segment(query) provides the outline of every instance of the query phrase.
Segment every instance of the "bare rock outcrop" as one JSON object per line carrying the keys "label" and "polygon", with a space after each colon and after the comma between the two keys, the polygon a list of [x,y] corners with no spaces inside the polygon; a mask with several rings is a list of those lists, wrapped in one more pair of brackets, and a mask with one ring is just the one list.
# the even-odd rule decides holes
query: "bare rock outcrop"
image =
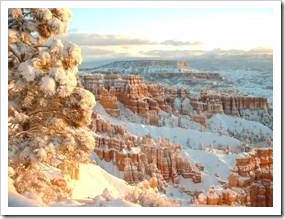
{"label": "bare rock outcrop", "polygon": [[272,161],[273,153],[273,148],[258,148],[253,151],[248,153],[244,153],[237,157],[235,166],[232,172],[228,178],[228,184],[222,190],[218,190],[213,187],[210,188],[207,194],[201,193],[198,195],[196,200],[199,205],[221,205],[240,206],[263,207],[273,207],[273,159]]}
{"label": "bare rock outcrop", "polygon": [[108,73],[109,74],[88,74],[79,76],[84,87],[94,93],[98,101],[110,115],[116,117],[120,116],[119,102],[129,109],[134,113],[139,115],[145,118],[145,122],[152,125],[157,125],[161,123],[159,113],[163,111],[176,116],[186,115],[191,117],[193,121],[200,123],[203,127],[207,126],[207,119],[213,115],[219,113],[223,113],[236,116],[248,116],[248,111],[260,111],[264,112],[264,118],[270,125],[270,116],[268,113],[268,100],[264,97],[256,97],[240,95],[236,94],[232,91],[220,91],[213,89],[202,89],[200,92],[200,97],[191,96],[188,88],[177,88],[167,87],[160,84],[152,84],[144,82],[139,75],[124,75]]}
{"label": "bare rock outcrop", "polygon": [[158,187],[163,190],[167,182],[178,183],[178,175],[191,179],[195,183],[200,183],[202,179],[201,174],[203,168],[201,165],[190,162],[181,151],[180,145],[174,144],[166,139],[161,139],[155,140],[148,135],[141,137],[134,136],[129,133],[121,126],[112,124],[109,122],[102,119],[98,114],[94,113],[93,116],[93,121],[90,128],[97,133],[95,152],[100,159],[109,162],[113,162],[118,168],[118,170],[123,172],[123,176],[126,181],[130,183],[137,183],[145,179],[152,177],[156,177],[158,180]]}
{"label": "bare rock outcrop", "polygon": [[223,113],[233,115],[240,115],[242,114],[242,110],[248,109],[249,110],[263,110],[267,111],[268,109],[268,102],[267,98],[263,97],[258,97],[238,95],[231,91],[220,91],[212,89],[202,89],[200,93],[200,102],[204,103],[204,105],[203,109],[207,111],[208,113],[212,114],[219,113]]}
{"label": "bare rock outcrop", "polygon": [[175,106],[175,99],[178,98],[182,101],[187,100],[190,104],[189,96],[189,92],[187,89],[179,88],[167,88],[159,84],[147,84],[143,82],[140,76],[136,75],[103,74],[95,74],[91,75],[82,75],[81,80],[84,87],[94,93],[98,101],[111,116],[120,116],[120,111],[118,106],[118,102],[121,102],[124,106],[128,108],[133,112],[145,118],[148,123],[152,125],[158,125],[159,121],[159,112],[164,111],[172,114],[177,111],[178,113],[189,114],[187,105],[186,107],[181,104],[179,107]]}

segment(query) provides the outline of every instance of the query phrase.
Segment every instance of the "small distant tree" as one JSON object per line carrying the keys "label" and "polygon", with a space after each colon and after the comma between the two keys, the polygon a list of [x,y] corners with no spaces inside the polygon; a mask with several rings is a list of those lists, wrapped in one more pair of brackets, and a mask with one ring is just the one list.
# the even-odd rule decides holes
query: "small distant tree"
{"label": "small distant tree", "polygon": [[190,138],[187,138],[187,139],[186,143],[187,147],[191,148]]}
{"label": "small distant tree", "polygon": [[[91,116],[95,101],[94,94],[78,86],[76,76],[78,65],[82,62],[81,49],[76,45],[70,42],[64,42],[54,37],[66,32],[71,13],[70,9],[48,8],[15,8],[9,9],[8,22],[8,58],[9,62],[8,81],[8,100],[9,116],[8,120],[9,146],[9,176],[18,192],[28,195],[41,194],[44,202],[50,202],[68,197],[72,193],[68,187],[68,176],[76,177],[76,170],[78,163],[88,161],[88,155],[95,145],[94,134],[87,127],[91,120]],[[51,171],[58,174],[50,174]]]}

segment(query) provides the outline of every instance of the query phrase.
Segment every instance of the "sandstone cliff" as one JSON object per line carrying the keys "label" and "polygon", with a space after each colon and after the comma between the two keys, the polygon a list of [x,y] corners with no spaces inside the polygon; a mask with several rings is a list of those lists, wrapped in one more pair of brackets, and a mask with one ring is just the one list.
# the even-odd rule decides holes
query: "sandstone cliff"
{"label": "sandstone cliff", "polygon": [[228,178],[228,182],[223,189],[215,189],[214,187],[210,188],[207,194],[202,193],[197,196],[197,201],[198,205],[222,205],[239,206],[262,207],[273,207],[273,152],[272,148],[259,148],[248,153],[244,153],[238,156],[236,160],[236,164]]}
{"label": "sandstone cliff", "polygon": [[140,76],[136,75],[122,75],[108,73],[110,74],[96,74],[82,75],[81,80],[84,87],[94,93],[98,101],[105,109],[109,114],[116,117],[120,116],[119,102],[136,114],[142,116],[148,124],[154,125],[158,125],[162,123],[159,116],[159,112],[166,112],[175,116],[184,115],[188,116],[194,121],[199,123],[203,126],[207,126],[207,119],[213,115],[218,113],[222,113],[237,116],[247,117],[250,111],[257,111],[263,114],[260,119],[264,118],[266,123],[270,124],[270,119],[268,113],[268,105],[267,98],[238,95],[231,91],[220,91],[212,89],[202,89],[200,93],[200,97],[195,97],[191,95],[189,89],[183,88],[173,88],[164,86],[160,84],[156,84],[144,83]]}
{"label": "sandstone cliff", "polygon": [[101,160],[105,160],[107,162],[113,162],[123,174],[125,180],[130,183],[136,183],[154,176],[158,179],[158,187],[163,190],[167,182],[178,183],[178,174],[186,178],[190,178],[194,183],[198,183],[202,181],[201,174],[203,168],[201,165],[190,162],[181,151],[180,145],[174,144],[166,139],[161,139],[155,140],[148,136],[139,137],[131,135],[121,126],[111,124],[111,123],[102,119],[98,114],[94,113],[91,127],[98,135],[96,139],[96,145],[95,152]]}

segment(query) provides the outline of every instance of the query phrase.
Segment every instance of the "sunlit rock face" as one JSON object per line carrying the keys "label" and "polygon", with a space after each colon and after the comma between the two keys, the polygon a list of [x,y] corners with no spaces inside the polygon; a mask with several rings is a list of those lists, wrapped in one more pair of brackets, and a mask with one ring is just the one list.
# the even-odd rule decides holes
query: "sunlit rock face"
{"label": "sunlit rock face", "polygon": [[115,90],[113,89],[107,90],[106,88],[102,87],[101,86],[98,90],[98,99],[100,99],[100,102],[107,112],[111,115],[115,117],[116,117],[120,115],[120,111],[118,108],[117,102],[117,98],[115,94]]}
{"label": "sunlit rock face", "polygon": [[181,151],[180,145],[171,143],[168,139],[161,139],[155,140],[149,136],[138,137],[130,134],[121,126],[112,124],[109,122],[104,120],[97,114],[93,112],[93,120],[90,128],[97,133],[95,152],[100,159],[109,162],[113,162],[118,168],[118,170],[123,172],[123,176],[126,181],[130,183],[136,183],[154,176],[157,177],[159,188],[163,190],[167,183],[168,182],[179,183],[178,176],[180,175],[186,178],[192,179],[193,183],[200,183],[202,180],[201,174],[203,171],[203,166],[190,162]]}
{"label": "sunlit rock face", "polygon": [[[94,93],[98,102],[102,105],[109,114],[116,117],[120,115],[120,111],[118,106],[118,102],[122,103],[122,104],[133,112],[145,118],[148,123],[152,125],[158,125],[159,121],[159,112],[164,111],[170,113],[176,113],[189,114],[189,108],[190,104],[189,95],[189,91],[181,88],[177,89],[171,88],[167,88],[158,84],[147,84],[143,82],[140,76],[136,75],[101,74],[96,74],[92,75],[86,75],[80,76],[84,87]],[[181,103],[178,106],[177,102]]]}
{"label": "sunlit rock face", "polygon": [[230,91],[226,92],[219,91],[211,89],[205,89],[200,91],[200,101],[205,104],[204,108],[203,109],[212,114],[225,112],[223,113],[227,114],[234,115],[241,115],[243,110],[263,110],[267,111],[268,109],[268,102],[267,98],[263,97],[257,97],[238,95]]}
{"label": "sunlit rock face", "polygon": [[252,152],[243,155],[237,158],[235,167],[232,173],[229,177],[229,187],[232,188],[237,187],[242,188],[246,191],[248,198],[247,205],[260,207],[273,206],[273,191],[272,193],[273,185],[273,148],[259,148],[261,149],[256,149]]}
{"label": "sunlit rock face", "polygon": [[239,206],[262,207],[273,207],[273,148],[259,148],[248,153],[244,153],[238,156],[236,160],[236,164],[228,178],[228,182],[223,189],[210,188],[207,194],[202,193],[197,196],[197,203],[200,205],[222,205]]}
{"label": "sunlit rock face", "polygon": [[184,87],[176,88],[168,87],[164,85],[152,83],[145,83],[139,75],[124,75],[108,73],[109,74],[89,74],[81,75],[81,81],[84,87],[94,93],[98,102],[103,106],[107,113],[115,117],[119,117],[121,113],[119,107],[119,102],[134,113],[145,118],[145,122],[152,125],[157,125],[161,124],[159,115],[162,111],[177,116],[187,115],[194,121],[200,123],[203,127],[207,126],[207,119],[213,115],[222,113],[248,118],[252,112],[262,113],[259,120],[265,120],[263,123],[271,127],[270,117],[268,113],[268,98],[247,96],[236,94],[232,91],[220,91],[213,89],[201,89],[199,97],[191,95],[189,89]]}
{"label": "sunlit rock face", "polygon": [[[219,91],[212,89],[205,89],[201,91],[199,96],[192,96],[188,90],[183,88],[173,88],[158,84],[152,84],[144,83],[140,76],[136,75],[102,74],[81,75],[82,84],[94,94],[107,113],[114,117],[121,118],[124,109],[128,109],[133,113],[142,117],[147,124],[156,125],[163,125],[160,120],[161,113],[167,113],[178,118],[186,116],[203,127],[207,127],[207,120],[215,114],[226,114],[243,117],[245,113],[261,111],[266,114],[268,110],[267,98],[245,96],[229,91]],[[115,164],[125,180],[131,184],[135,184],[151,177],[156,177],[159,190],[163,191],[169,182],[176,184],[179,183],[179,176],[190,179],[195,183],[203,182],[202,175],[203,169],[201,165],[191,162],[186,158],[181,150],[181,146],[164,139],[154,139],[149,136],[139,137],[131,134],[123,127],[104,120],[99,114],[93,113],[91,129],[97,134],[95,152],[100,159]],[[211,187],[207,192],[196,196],[198,205],[219,205],[242,206],[272,206],[272,149],[266,149],[257,149],[238,157],[235,166],[229,176],[228,181],[222,188]]]}

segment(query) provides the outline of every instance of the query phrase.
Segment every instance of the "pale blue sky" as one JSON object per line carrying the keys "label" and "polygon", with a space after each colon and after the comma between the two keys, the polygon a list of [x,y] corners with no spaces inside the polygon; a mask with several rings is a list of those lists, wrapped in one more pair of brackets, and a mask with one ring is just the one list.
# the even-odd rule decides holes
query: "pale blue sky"
{"label": "pale blue sky", "polygon": [[108,51],[117,55],[142,56],[151,54],[150,51],[182,51],[197,50],[208,51],[218,48],[224,50],[249,50],[255,48],[266,48],[272,49],[273,41],[273,10],[264,8],[95,8],[91,9],[87,8],[77,8],[72,10],[72,18],[69,25],[70,40],[74,39],[80,46],[84,45],[83,50],[86,54],[91,54],[95,53],[108,56]]}
{"label": "pale blue sky", "polygon": [[72,11],[73,15],[70,24],[70,30],[85,33],[101,33],[116,34],[122,32],[126,29],[133,28],[134,30],[138,28],[143,27],[153,22],[160,23],[167,23],[172,20],[179,20],[183,19],[186,20],[208,20],[220,18],[221,19],[229,19],[247,17],[247,18],[262,17],[272,17],[272,9],[256,8],[258,9],[242,8],[177,8],[172,9],[168,8],[112,8],[73,8]]}

